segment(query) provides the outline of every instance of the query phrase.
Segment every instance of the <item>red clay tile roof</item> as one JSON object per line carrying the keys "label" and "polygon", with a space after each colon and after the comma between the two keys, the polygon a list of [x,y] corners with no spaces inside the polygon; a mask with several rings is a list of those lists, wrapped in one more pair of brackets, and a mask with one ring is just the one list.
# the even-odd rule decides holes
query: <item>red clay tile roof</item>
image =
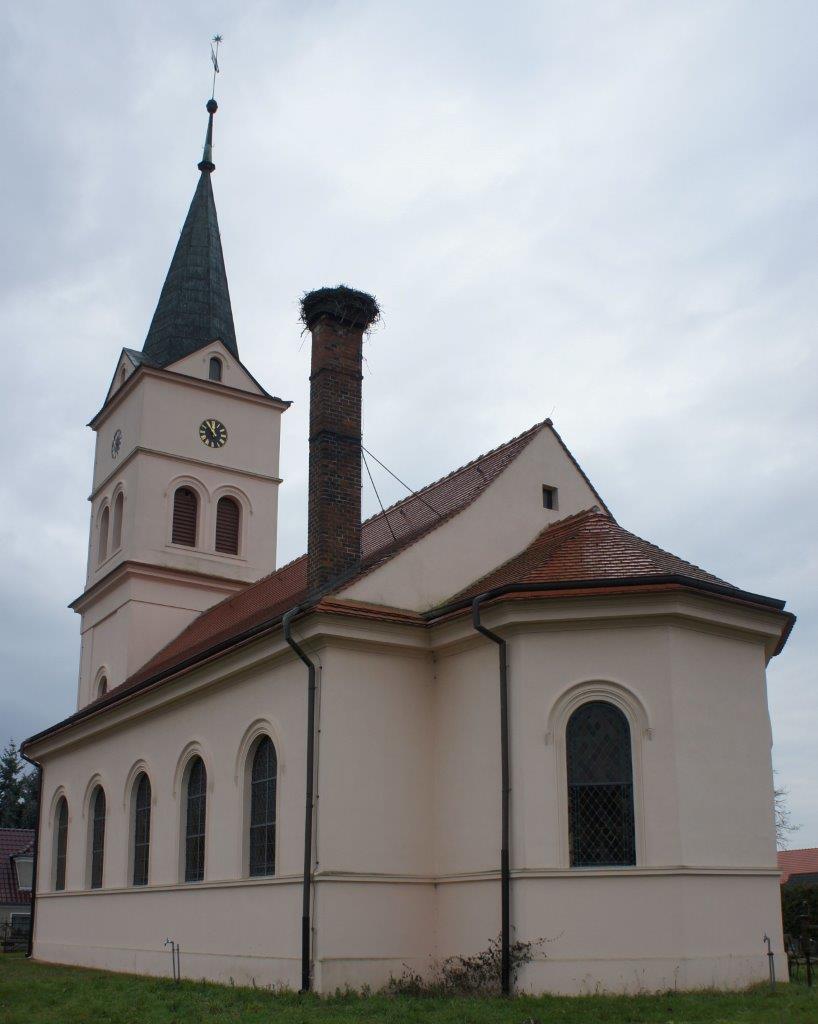
{"label": "red clay tile roof", "polygon": [[778,851],[778,865],[781,870],[781,884],[786,883],[791,876],[805,874],[818,875],[818,848],[805,848],[801,849],[782,851]]}
{"label": "red clay tile roof", "polygon": [[[515,459],[546,424],[539,423],[523,433],[374,516],[362,524],[362,554],[361,573],[370,571],[470,505]],[[204,612],[126,681],[113,689],[97,703],[101,705],[137,686],[152,676],[262,624],[276,619],[307,597],[307,555],[303,556]]]}
{"label": "red clay tile roof", "polygon": [[[738,598],[767,602],[783,607],[783,603],[744,593],[716,577],[620,528],[607,509],[594,509],[567,517],[542,531],[523,551],[451,599],[447,606],[505,584],[578,583],[641,577],[677,576],[733,591]],[[427,619],[393,609],[356,607],[356,603],[308,592],[306,554],[201,614],[162,650],[120,686],[67,719],[27,740],[28,744],[127,696],[151,682],[248,639],[252,632],[276,625],[288,609],[321,596],[316,608],[421,622]],[[336,591],[348,586],[352,578],[372,570],[469,506],[509,466],[542,428],[554,429],[548,419],[501,446],[476,459],[363,523],[362,528],[362,561],[358,575],[341,581]]]}
{"label": "red clay tile roof", "polygon": [[718,578],[621,528],[607,513],[597,510],[586,510],[561,520],[547,527],[519,554],[463,590],[452,602],[481,594],[489,590],[511,584],[533,584],[676,575],[725,587],[732,587]]}
{"label": "red clay tile roof", "polygon": [[0,905],[27,905],[31,903],[30,893],[18,890],[16,872],[10,857],[16,855],[32,852],[35,832],[31,829],[0,828]]}

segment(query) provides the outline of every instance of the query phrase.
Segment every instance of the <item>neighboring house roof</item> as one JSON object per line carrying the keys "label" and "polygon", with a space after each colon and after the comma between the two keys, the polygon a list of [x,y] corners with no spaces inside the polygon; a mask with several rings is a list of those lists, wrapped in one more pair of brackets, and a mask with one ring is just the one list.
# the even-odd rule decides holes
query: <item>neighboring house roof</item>
{"label": "neighboring house roof", "polygon": [[717,577],[623,529],[606,513],[598,509],[590,509],[574,514],[546,527],[524,550],[462,591],[453,601],[477,596],[493,589],[513,584],[534,584],[608,580],[640,577],[679,576],[720,586],[742,592]]}
{"label": "neighboring house roof", "polygon": [[0,905],[28,905],[31,901],[30,893],[20,891],[17,885],[17,876],[12,860],[12,856],[32,854],[35,834],[33,829],[0,828]]}
{"label": "neighboring house roof", "polygon": [[194,352],[219,338],[235,358],[239,358],[210,170],[202,170],[143,348],[143,354],[154,366],[165,367]]}
{"label": "neighboring house roof", "polygon": [[818,876],[818,848],[804,848],[778,852],[778,865],[781,870],[781,885],[797,879],[793,876],[808,875]]}

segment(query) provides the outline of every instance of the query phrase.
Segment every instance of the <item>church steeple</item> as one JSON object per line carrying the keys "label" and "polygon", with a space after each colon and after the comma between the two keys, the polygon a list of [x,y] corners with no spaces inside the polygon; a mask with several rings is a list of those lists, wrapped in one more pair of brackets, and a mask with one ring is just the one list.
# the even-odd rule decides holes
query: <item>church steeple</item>
{"label": "church steeple", "polygon": [[214,98],[207,102],[208,124],[202,161],[197,165],[201,173],[142,351],[154,365],[164,367],[194,352],[218,338],[237,359],[238,353],[232,311],[210,174],[216,169],[212,157],[213,116],[218,108]]}

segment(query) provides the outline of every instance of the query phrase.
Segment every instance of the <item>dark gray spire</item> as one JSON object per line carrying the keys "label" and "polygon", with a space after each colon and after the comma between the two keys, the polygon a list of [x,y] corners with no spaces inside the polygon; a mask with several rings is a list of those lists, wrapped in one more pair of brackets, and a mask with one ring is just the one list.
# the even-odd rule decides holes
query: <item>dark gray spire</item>
{"label": "dark gray spire", "polygon": [[212,140],[213,116],[217,109],[216,101],[212,99],[207,104],[209,118],[203,158],[198,166],[201,173],[143,348],[144,355],[157,366],[167,366],[219,338],[237,359],[238,352],[226,274],[210,174],[215,168],[212,159]]}

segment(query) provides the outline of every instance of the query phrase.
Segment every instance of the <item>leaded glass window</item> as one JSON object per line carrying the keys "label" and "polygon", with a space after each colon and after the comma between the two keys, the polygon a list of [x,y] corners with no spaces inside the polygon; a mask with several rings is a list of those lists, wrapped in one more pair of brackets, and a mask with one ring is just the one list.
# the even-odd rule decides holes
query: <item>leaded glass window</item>
{"label": "leaded glass window", "polygon": [[106,801],[104,792],[101,787],[97,787],[91,802],[91,813],[92,819],[91,830],[91,869],[90,884],[92,889],[101,888],[103,877],[104,845],[105,835]]}
{"label": "leaded glass window", "polygon": [[65,797],[61,797],[58,803],[56,818],[55,870],[55,880],[54,887],[59,892],[65,889],[66,875],[68,816],[68,807]]}
{"label": "leaded glass window", "polygon": [[205,850],[206,800],[206,770],[201,757],[195,757],[190,762],[187,775],[185,861],[185,882],[201,881],[204,877]]}
{"label": "leaded glass window", "polygon": [[632,763],[630,728],[625,715],[612,704],[602,701],[591,701],[578,708],[570,717],[566,733],[570,862],[572,866],[610,866],[635,864],[635,842]]}
{"label": "leaded glass window", "polygon": [[145,773],[141,773],[137,781],[135,789],[134,824],[133,882],[134,886],[147,885],[149,872],[151,809],[151,787],[149,779]]}
{"label": "leaded glass window", "polygon": [[265,736],[259,741],[254,754],[251,769],[250,787],[249,872],[251,876],[273,875],[275,871],[276,788],[277,784],[277,758],[275,748],[271,740]]}

